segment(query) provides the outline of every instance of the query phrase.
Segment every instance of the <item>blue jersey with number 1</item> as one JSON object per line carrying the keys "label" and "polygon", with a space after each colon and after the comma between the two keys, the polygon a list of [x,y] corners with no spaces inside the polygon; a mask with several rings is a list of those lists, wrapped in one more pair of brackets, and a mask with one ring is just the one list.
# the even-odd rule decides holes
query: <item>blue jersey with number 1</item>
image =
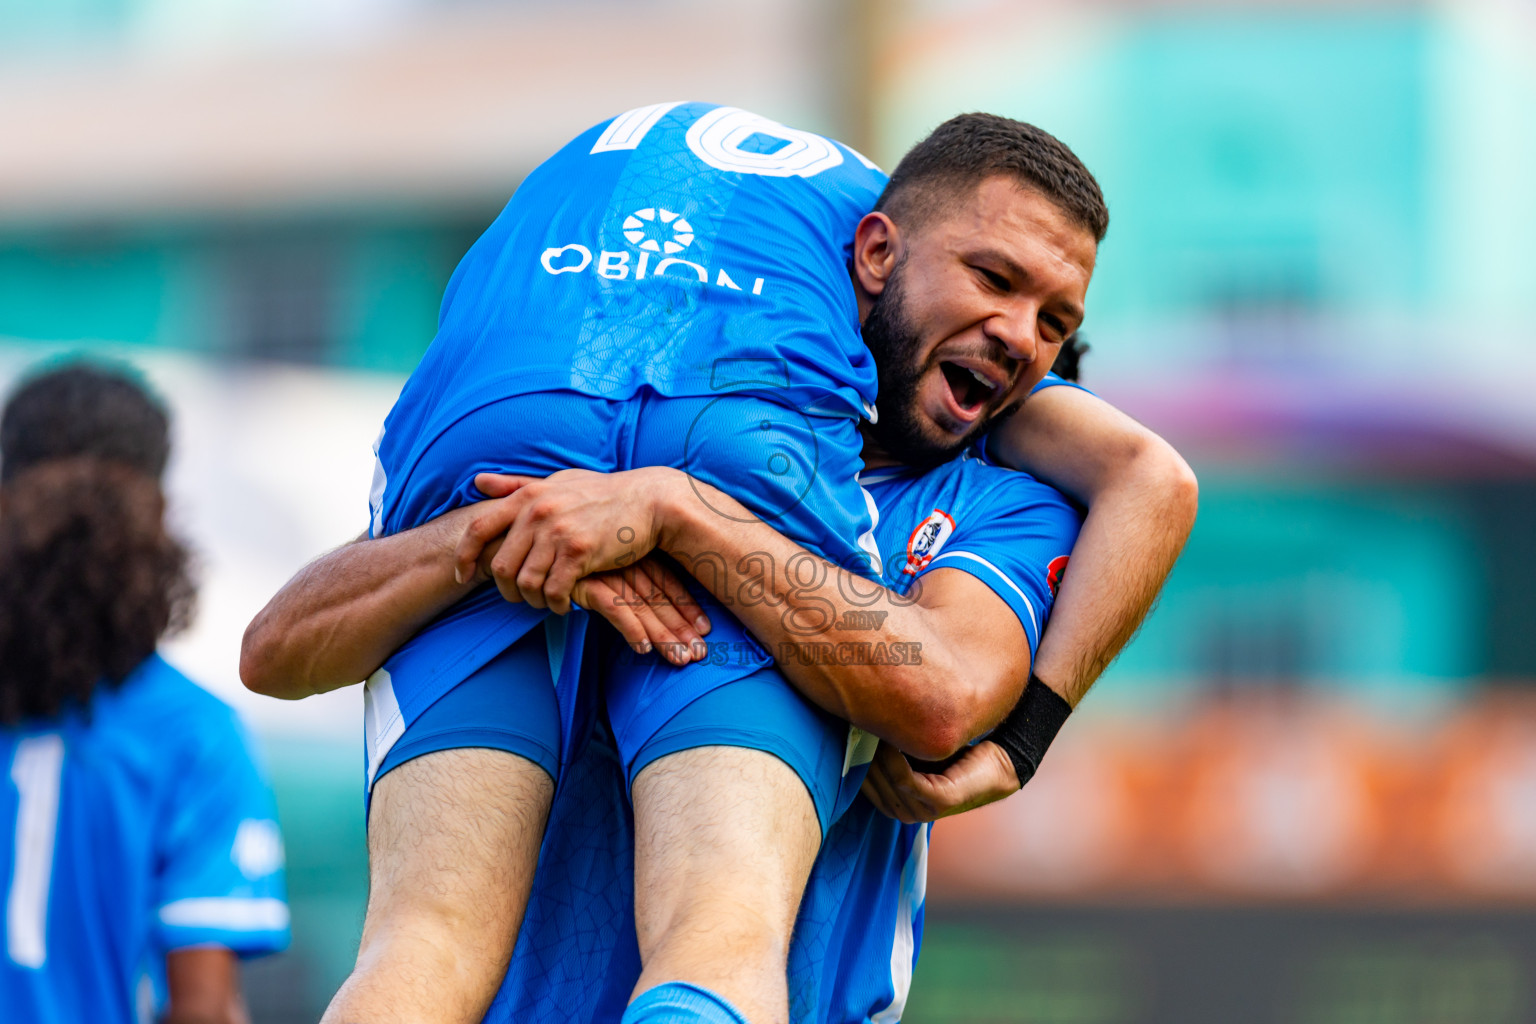
{"label": "blue jersey with number 1", "polygon": [[0,951],[0,1019],[35,1024],[134,1024],[163,987],[165,955],[183,947],[217,945],[247,956],[273,952],[288,944],[288,915],[283,888],[283,853],[271,791],[252,757],[246,734],[229,708],[155,656],[147,660],[118,687],[97,689],[87,714],[77,711],[0,730],[0,885],[5,885],[5,948]]}

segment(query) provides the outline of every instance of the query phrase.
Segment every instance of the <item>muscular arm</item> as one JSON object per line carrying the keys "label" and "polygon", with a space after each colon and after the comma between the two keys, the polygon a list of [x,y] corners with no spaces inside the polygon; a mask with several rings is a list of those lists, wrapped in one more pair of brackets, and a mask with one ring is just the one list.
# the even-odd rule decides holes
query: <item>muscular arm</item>
{"label": "muscular arm", "polygon": [[[1190,467],[1166,442],[1094,396],[1073,388],[1053,387],[1031,397],[1018,414],[993,430],[992,453],[1001,461],[1032,473],[1088,506],[1089,510],[1037,654],[1035,673],[1074,707],[1141,624],[1193,528],[1199,489]],[[995,743],[983,741],[943,773],[916,773],[906,760],[881,751],[864,791],[884,813],[906,822],[929,821],[1000,799],[1018,790],[1022,784],[1010,760]]]}
{"label": "muscular arm", "polygon": [[297,699],[363,680],[373,673],[396,649],[440,613],[471,591],[478,581],[456,583],[452,569],[452,553],[472,508],[456,510],[413,530],[375,540],[359,539],[311,562],[284,586],[251,622],[243,637],[240,665],[241,678],[249,689],[275,698]]}
{"label": "muscular arm", "polygon": [[1029,398],[1019,412],[994,428],[990,449],[998,461],[1028,471],[1089,508],[1037,654],[1035,673],[1074,706],[1139,628],[1190,534],[1198,505],[1198,484],[1188,465],[1167,442],[1097,397],[1073,387],[1052,387]]}
{"label": "muscular arm", "polygon": [[168,1008],[161,1024],[248,1024],[249,1018],[240,992],[238,957],[231,951],[217,946],[173,951],[167,955]]}
{"label": "muscular arm", "polygon": [[[725,508],[730,499],[718,490],[707,495],[707,507],[686,487],[668,503],[661,546],[720,598],[735,601],[732,610],[777,659],[779,668],[808,698],[830,712],[921,758],[944,758],[1000,720],[1013,704],[1030,668],[1029,642],[1014,612],[975,576],[955,569],[938,569],[924,576],[914,589],[915,601],[896,595],[859,576],[824,562],[749,515],[743,507]],[[818,647],[875,643],[906,654],[899,664],[880,664],[876,658],[851,657],[846,664],[814,657]],[[849,611],[887,612],[875,629],[847,627]],[[762,600],[739,599],[761,592]]]}
{"label": "muscular arm", "polygon": [[[856,574],[837,568],[781,535],[723,492],[672,469],[651,468],[610,475],[569,471],[542,481],[510,483],[508,478],[481,478],[477,485],[489,494],[521,487],[472,526],[459,553],[463,565],[478,557],[477,540],[506,534],[506,543],[491,565],[504,594],[514,598],[541,592],[544,574],[581,574],[576,562],[610,565],[616,554],[644,553],[655,546],[671,555],[734,613],[777,659],[780,670],[814,703],[921,758],[943,758],[999,721],[1017,699],[1031,666],[1028,639],[1014,612],[983,583],[968,573],[945,568],[927,574],[909,596],[899,596]],[[816,650],[846,644],[898,653],[888,661],[856,654],[848,659],[817,659]],[[633,539],[620,551],[607,540],[618,535]],[[885,613],[860,621],[856,612]],[[524,578],[531,566],[543,570]]]}
{"label": "muscular arm", "polygon": [[[246,686],[257,693],[294,700],[352,684],[368,677],[419,630],[490,577],[487,570],[477,564],[456,580],[454,551],[466,524],[478,513],[469,505],[409,531],[374,540],[360,538],[310,563],[285,585],[247,627],[242,644],[240,672]],[[605,618],[640,652],[660,645],[671,661],[686,662],[689,647],[710,629],[708,622],[682,583],[650,559],[582,580],[574,593],[583,606]]]}

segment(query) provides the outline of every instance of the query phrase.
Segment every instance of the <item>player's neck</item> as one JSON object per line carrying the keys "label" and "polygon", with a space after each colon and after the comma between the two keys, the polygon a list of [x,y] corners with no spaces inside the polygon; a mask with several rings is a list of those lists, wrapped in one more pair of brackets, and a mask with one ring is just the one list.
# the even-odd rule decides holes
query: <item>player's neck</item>
{"label": "player's neck", "polygon": [[861,421],[860,429],[863,439],[862,456],[864,464],[866,470],[885,468],[902,464],[900,460],[893,456],[875,440],[868,429],[868,421]]}

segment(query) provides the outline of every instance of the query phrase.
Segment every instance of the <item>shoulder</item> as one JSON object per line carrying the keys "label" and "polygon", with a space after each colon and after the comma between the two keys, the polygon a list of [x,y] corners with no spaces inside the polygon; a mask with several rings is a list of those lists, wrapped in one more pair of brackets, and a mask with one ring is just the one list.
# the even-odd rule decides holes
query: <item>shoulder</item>
{"label": "shoulder", "polygon": [[1013,517],[1036,515],[1080,523],[1082,514],[1063,493],[1026,472],[1006,467],[987,459],[980,443],[946,466],[956,478],[956,490],[964,507],[979,514],[984,522],[988,517],[1002,516]]}
{"label": "shoulder", "polygon": [[234,709],[173,666],[157,652],[144,661],[124,682],[115,696],[121,714],[144,726],[164,729],[163,739],[169,743],[180,737],[194,738],[207,745],[228,743],[231,739],[244,743],[243,727]]}
{"label": "shoulder", "polygon": [[1076,381],[1064,379],[1054,372],[1048,372],[1030,391],[1031,396],[1035,395],[1052,388],[1063,387],[1083,392],[1092,395],[1092,391]]}

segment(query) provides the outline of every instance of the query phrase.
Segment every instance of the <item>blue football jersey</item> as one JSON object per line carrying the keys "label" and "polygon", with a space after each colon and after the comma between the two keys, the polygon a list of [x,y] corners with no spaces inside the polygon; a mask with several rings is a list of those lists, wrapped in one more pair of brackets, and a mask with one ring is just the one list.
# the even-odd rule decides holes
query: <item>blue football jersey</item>
{"label": "blue football jersey", "polygon": [[[930,825],[904,825],[880,814],[859,798],[828,832],[803,899],[789,965],[792,1018],[798,1022],[825,1021],[880,1024],[901,1019],[921,945]],[[979,443],[955,461],[926,472],[897,468],[868,471],[860,478],[879,509],[875,535],[887,553],[886,585],[905,594],[927,574],[948,567],[974,575],[1015,612],[1033,656],[1081,524],[1081,516],[1059,492],[1027,475],[988,462]]]}
{"label": "blue football jersey", "polygon": [[4,1019],[40,1024],[132,1024],[163,983],[165,953],[191,946],[218,945],[251,956],[285,948],[290,930],[283,878],[283,850],[271,792],[235,712],[154,655],[116,688],[96,691],[87,710],[0,729],[0,763],[7,773],[0,789],[0,881],[5,887],[5,951],[0,957],[0,1005]]}
{"label": "blue football jersey", "polygon": [[848,265],[856,224],[872,207],[887,179],[872,163],[845,145],[736,108],[703,103],[667,103],[634,109],[583,133],[529,174],[498,218],[465,255],[445,291],[437,335],[391,412],[378,443],[374,503],[375,535],[381,532],[380,510],[429,445],[451,424],[480,406],[515,395],[562,390],[608,399],[626,399],[647,388],[667,397],[713,395],[723,391],[760,390],[797,409],[860,416],[874,402],[876,374],[862,340]]}
{"label": "blue football jersey", "polygon": [[[631,905],[633,832],[623,773],[615,758],[595,743],[560,782],[529,909],[506,982],[486,1021],[584,1022],[616,1018],[638,973]],[[791,1017],[795,1024],[854,1024],[900,1020],[923,935],[929,826],[908,826],[882,816],[864,799],[857,799],[828,831],[803,899],[789,958]],[[974,575],[1013,610],[1033,654],[1080,525],[1081,516],[1058,492],[1029,476],[991,464],[976,445],[954,462],[925,472],[904,467],[869,471],[861,478],[879,513],[874,532],[882,551],[894,552],[887,564],[887,586],[904,595],[927,573],[951,567]]]}

